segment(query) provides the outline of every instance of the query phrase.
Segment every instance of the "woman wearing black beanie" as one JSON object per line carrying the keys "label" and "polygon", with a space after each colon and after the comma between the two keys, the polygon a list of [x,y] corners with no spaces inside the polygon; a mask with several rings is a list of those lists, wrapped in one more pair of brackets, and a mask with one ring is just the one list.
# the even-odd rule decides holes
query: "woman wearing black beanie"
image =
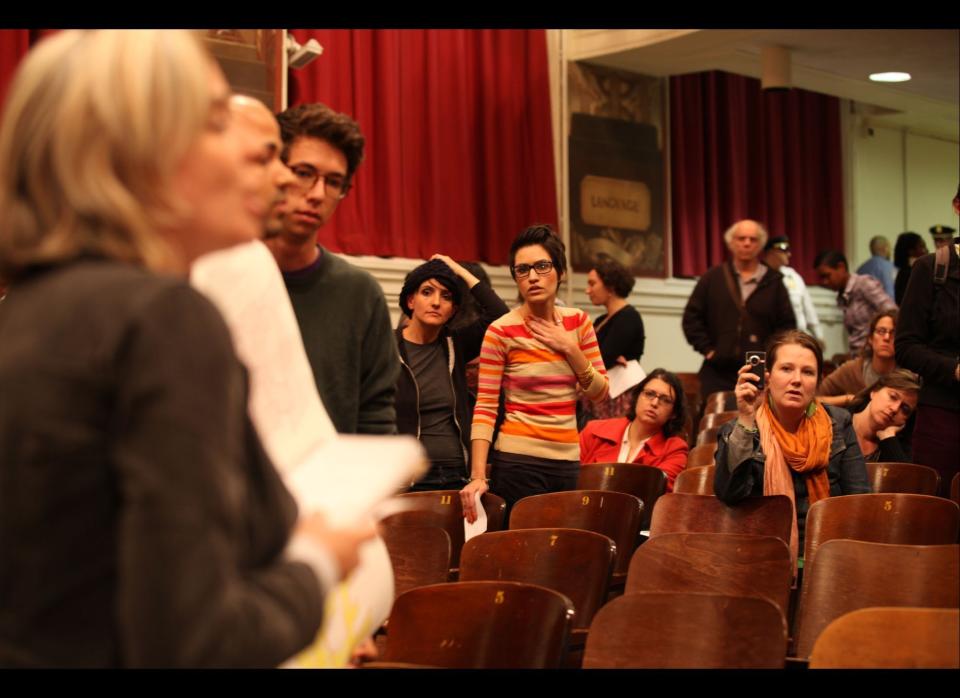
{"label": "woman wearing black beanie", "polygon": [[[411,491],[459,489],[465,484],[469,471],[469,428],[472,418],[464,365],[478,355],[487,326],[494,320],[508,312],[508,308],[490,287],[449,257],[438,254],[409,273],[400,292],[399,306],[410,321],[395,332],[402,365],[396,396],[397,425],[399,433],[415,435],[423,443],[431,462],[430,470],[420,481],[412,485]],[[451,331],[448,326],[460,306],[465,286],[476,302],[479,313],[474,323]]]}

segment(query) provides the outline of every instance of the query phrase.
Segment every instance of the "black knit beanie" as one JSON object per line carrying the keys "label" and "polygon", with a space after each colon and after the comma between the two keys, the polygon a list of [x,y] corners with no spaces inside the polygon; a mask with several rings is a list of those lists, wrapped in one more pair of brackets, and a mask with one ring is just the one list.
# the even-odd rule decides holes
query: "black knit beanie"
{"label": "black knit beanie", "polygon": [[427,262],[411,270],[405,278],[399,297],[399,307],[408,318],[413,314],[407,304],[407,298],[412,294],[417,292],[422,284],[429,279],[434,279],[452,293],[454,305],[460,306],[462,299],[461,285],[458,278],[446,263],[438,259]]}

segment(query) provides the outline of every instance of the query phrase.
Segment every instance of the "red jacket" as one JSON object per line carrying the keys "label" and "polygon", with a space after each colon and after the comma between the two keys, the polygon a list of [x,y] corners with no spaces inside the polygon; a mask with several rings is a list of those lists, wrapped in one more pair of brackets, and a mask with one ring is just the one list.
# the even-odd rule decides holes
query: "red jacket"
{"label": "red jacket", "polygon": [[[629,423],[626,417],[589,421],[579,435],[582,464],[617,462],[624,433]],[[689,446],[680,436],[666,438],[662,432],[650,438],[640,450],[636,458],[631,462],[657,467],[667,474],[667,491],[672,491],[674,482],[677,476],[686,466]]]}

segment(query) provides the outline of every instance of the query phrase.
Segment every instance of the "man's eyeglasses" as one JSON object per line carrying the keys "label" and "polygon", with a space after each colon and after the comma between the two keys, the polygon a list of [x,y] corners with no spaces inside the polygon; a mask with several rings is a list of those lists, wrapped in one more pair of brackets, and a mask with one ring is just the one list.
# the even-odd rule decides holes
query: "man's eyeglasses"
{"label": "man's eyeglasses", "polygon": [[541,260],[536,262],[532,265],[528,264],[523,264],[515,265],[513,268],[514,273],[517,278],[526,278],[530,273],[531,269],[541,276],[548,274],[554,267],[553,262],[546,260]]}
{"label": "man's eyeglasses", "polygon": [[884,337],[888,336],[893,337],[895,334],[895,329],[881,328],[876,328],[874,331],[875,334],[879,336]]}
{"label": "man's eyeglasses", "polygon": [[322,174],[312,166],[305,164],[298,164],[289,167],[295,178],[297,187],[304,192],[309,192],[316,186],[319,180],[323,178],[325,194],[329,197],[339,199],[344,198],[349,188],[346,178],[338,174]]}
{"label": "man's eyeglasses", "polygon": [[668,407],[672,407],[675,403],[675,400],[666,395],[658,393],[655,391],[648,389],[643,389],[640,394],[643,398],[652,403],[657,399],[661,405],[662,404]]}

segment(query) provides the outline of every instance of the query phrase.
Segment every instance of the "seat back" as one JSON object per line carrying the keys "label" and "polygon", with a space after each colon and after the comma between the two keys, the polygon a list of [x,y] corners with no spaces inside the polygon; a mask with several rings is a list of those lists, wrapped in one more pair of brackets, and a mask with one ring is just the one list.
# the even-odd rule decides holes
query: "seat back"
{"label": "seat back", "polygon": [[583,663],[583,668],[783,668],[785,660],[787,639],[786,625],[779,609],[770,601],[757,597],[741,597],[695,592],[641,592],[618,597],[607,604],[596,614],[587,638]]}
{"label": "seat back", "polygon": [[873,493],[909,493],[936,496],[940,483],[940,475],[936,470],[927,466],[909,463],[891,462],[866,462],[866,468],[868,477]]}
{"label": "seat back", "polygon": [[728,412],[737,410],[735,391],[720,391],[712,393],[706,397],[704,405],[704,414],[719,412]]}
{"label": "seat back", "polygon": [[413,588],[446,582],[449,574],[451,551],[450,537],[444,529],[434,526],[396,525],[386,522],[381,527],[381,535],[387,548],[393,569],[395,584],[395,597]]}
{"label": "seat back", "polygon": [[721,427],[711,427],[699,431],[696,442],[696,446],[699,446],[709,444],[713,444],[715,449],[716,442],[718,441],[718,434]]}
{"label": "seat back", "polygon": [[581,466],[576,489],[615,491],[634,495],[642,501],[644,506],[640,525],[642,530],[649,529],[650,515],[657,499],[666,492],[667,480],[666,473],[658,468],[646,465],[629,463],[598,463]]}
{"label": "seat back", "polygon": [[923,545],[949,544],[956,541],[960,522],[960,508],[949,500],[933,496],[893,493],[851,495],[827,498],[814,503],[808,511],[805,526],[804,558],[806,567],[812,564],[818,547],[826,541],[841,538],[892,544]]}
{"label": "seat back", "polygon": [[874,607],[857,610],[839,617],[828,625],[816,640],[811,653],[809,665],[811,669],[935,668],[960,669],[960,609],[949,609],[904,607],[900,608]]}
{"label": "seat back", "polygon": [[637,497],[620,492],[591,490],[575,490],[531,496],[521,499],[515,504],[510,517],[509,525],[511,530],[529,528],[573,528],[591,531],[605,535],[615,541],[617,552],[614,573],[626,573],[630,558],[636,545],[644,505]]}
{"label": "seat back", "polygon": [[688,454],[687,463],[688,468],[707,466],[715,464],[716,443],[709,443],[691,448]]}
{"label": "seat back", "polygon": [[774,536],[788,544],[794,508],[786,495],[748,498],[730,507],[715,496],[671,493],[660,498],[653,513],[650,532],[651,537],[666,533],[700,532],[713,533],[735,533]]}
{"label": "seat back", "polygon": [[789,549],[784,541],[775,537],[744,534],[698,533],[672,533],[652,537],[634,553],[628,572],[625,593],[656,591],[706,592],[738,596],[761,596],[775,603],[786,620],[789,610],[790,590],[793,572]]}
{"label": "seat back", "polygon": [[689,467],[680,473],[675,481],[673,493],[707,495],[714,496],[714,486],[715,466],[704,466],[702,467]]}
{"label": "seat back", "polygon": [[704,414],[699,423],[698,432],[708,428],[718,427],[737,418],[739,412],[736,410],[732,411],[715,412]]}
{"label": "seat back", "polygon": [[558,668],[565,654],[574,611],[571,601],[558,592],[540,586],[507,581],[472,581],[442,584],[413,589],[396,598],[389,621],[384,661],[452,668]]}
{"label": "seat back", "polygon": [[956,608],[960,605],[960,545],[900,545],[838,539],[828,541],[821,545],[812,564],[804,569],[804,576],[797,616],[796,653],[797,657],[808,657],[819,634],[835,619],[857,609],[875,606],[908,606]]}
{"label": "seat back", "polygon": [[[450,537],[451,545],[451,559],[450,566],[453,570],[459,567],[460,552],[464,542],[464,518],[458,490],[437,490],[431,491],[404,493],[397,496],[402,500],[411,503],[413,508],[387,517],[384,521],[391,525],[437,526],[444,529]],[[500,530],[506,505],[502,498],[488,491],[481,496],[481,501],[487,516],[487,531]]]}
{"label": "seat back", "polygon": [[562,593],[572,601],[576,614],[573,620],[573,628],[587,628],[599,607],[605,602],[616,553],[615,543],[608,537],[594,532],[565,528],[545,528],[502,531],[474,537],[463,546],[459,581],[502,580],[536,584]]}

